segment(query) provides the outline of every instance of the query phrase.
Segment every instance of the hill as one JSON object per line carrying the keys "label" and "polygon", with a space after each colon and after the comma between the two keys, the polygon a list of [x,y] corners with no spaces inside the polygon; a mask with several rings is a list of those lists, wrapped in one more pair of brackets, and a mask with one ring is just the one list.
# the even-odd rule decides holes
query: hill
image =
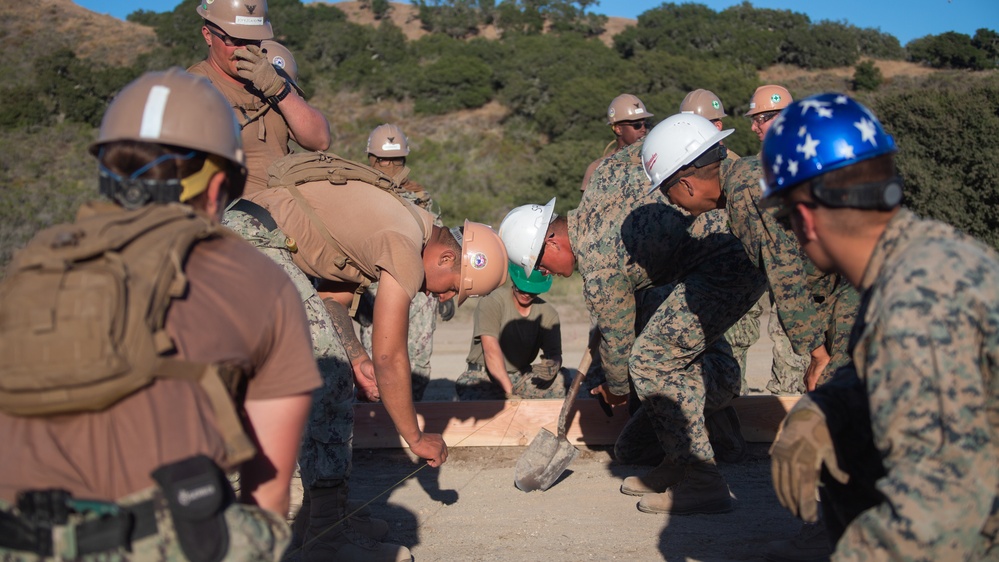
{"label": "hill", "polygon": [[[400,28],[408,39],[413,40],[420,38],[429,33],[422,29],[418,14],[418,8],[412,4],[408,3],[390,2],[390,8],[388,18],[396,26]],[[327,3],[341,10],[347,15],[349,21],[362,25],[376,26],[380,24],[369,7],[370,2],[350,1]],[[613,37],[628,27],[636,25],[637,21],[633,19],[616,17],[609,17],[604,32],[599,38],[608,46],[613,46]],[[497,39],[499,34],[495,27],[491,25],[480,26],[479,37],[490,39]]]}
{"label": "hill", "polygon": [[79,57],[101,61],[113,66],[132,64],[138,54],[150,51],[156,43],[156,33],[148,27],[123,21],[108,15],[95,13],[77,5],[70,0],[37,0],[33,2],[0,2],[0,68],[6,76],[10,71],[21,72],[30,71],[32,60],[64,47],[73,50]]}

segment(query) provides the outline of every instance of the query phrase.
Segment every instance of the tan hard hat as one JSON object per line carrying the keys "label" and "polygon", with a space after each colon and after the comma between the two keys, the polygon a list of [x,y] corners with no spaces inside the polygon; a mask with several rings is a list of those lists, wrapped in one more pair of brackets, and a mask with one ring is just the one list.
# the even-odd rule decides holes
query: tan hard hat
{"label": "tan hard hat", "polygon": [[268,58],[280,75],[290,82],[299,94],[304,98],[305,96],[304,92],[297,83],[298,79],[298,68],[297,63],[293,55],[289,49],[280,43],[271,39],[261,41],[260,47],[262,51]]}
{"label": "tan hard hat", "polygon": [[644,104],[638,97],[631,94],[621,94],[612,100],[607,111],[607,124],[611,125],[621,121],[632,121],[645,119],[653,116],[655,114],[648,112]]}
{"label": "tan hard hat", "polygon": [[246,40],[256,40],[273,39],[272,27],[268,15],[267,0],[202,0],[197,9],[197,13],[204,19],[216,25],[231,37]]}
{"label": "tan hard hat", "polygon": [[498,234],[488,225],[465,220],[462,232],[461,250],[462,258],[460,275],[461,279],[456,303],[459,307],[470,296],[485,296],[505,283],[508,277],[508,259],[505,247]]}
{"label": "tan hard hat", "polygon": [[400,128],[393,124],[382,124],[374,129],[370,134],[367,143],[367,153],[382,158],[395,158],[406,157],[410,152],[407,138]]}
{"label": "tan hard hat", "polygon": [[697,89],[688,93],[682,102],[679,111],[681,113],[691,113],[696,114],[711,120],[721,119],[727,115],[721,101],[715,93],[705,89]]}
{"label": "tan hard hat", "polygon": [[750,116],[765,112],[778,111],[788,106],[793,100],[789,92],[786,88],[776,85],[765,85],[757,88],[750,101],[748,112],[743,115]]}
{"label": "tan hard hat", "polygon": [[88,148],[92,155],[98,156],[101,147],[108,143],[127,140],[174,146],[219,156],[233,163],[245,176],[246,170],[239,123],[230,104],[207,78],[190,74],[177,66],[164,71],[147,72],[121,90],[111,103],[103,117],[97,140]]}

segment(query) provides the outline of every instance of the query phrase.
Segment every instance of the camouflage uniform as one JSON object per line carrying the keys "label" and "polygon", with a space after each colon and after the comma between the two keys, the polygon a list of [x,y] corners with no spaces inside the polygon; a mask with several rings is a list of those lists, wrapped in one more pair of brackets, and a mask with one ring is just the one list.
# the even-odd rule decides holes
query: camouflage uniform
{"label": "camouflage uniform", "polygon": [[[433,350],[433,336],[436,326],[438,301],[437,297],[418,292],[412,300],[409,311],[408,352],[411,364],[412,393],[414,401],[421,400],[430,381],[431,373],[431,358]],[[402,178],[402,189],[396,190],[403,198],[432,213],[439,215],[434,210],[434,203],[428,192],[419,184],[407,178],[409,169],[405,168],[396,179]],[[370,356],[372,352],[372,330],[370,325],[362,325],[359,330],[361,343]],[[367,301],[367,306],[372,307],[377,293],[377,281],[368,286],[362,298]],[[434,225],[443,226],[442,222],[437,218]]]}
{"label": "camouflage uniform", "polygon": [[242,211],[230,210],[225,213],[223,224],[234,231],[276,262],[288,273],[301,294],[309,323],[313,347],[324,387],[315,391],[309,420],[304,433],[299,454],[299,463],[304,488],[331,487],[347,479],[350,473],[352,457],[353,405],[354,391],[353,372],[344,347],[334,328],[332,320],[310,279],[294,263],[286,244],[286,237],[279,229],[269,230],[256,218]]}
{"label": "camouflage uniform", "polygon": [[[672,205],[658,192],[648,194],[649,184],[640,162],[641,141],[608,157],[594,172],[578,208],[568,214],[568,235],[583,279],[586,304],[601,333],[600,353],[610,392],[620,395],[629,393],[629,377],[666,456],[679,465],[714,458],[704,428],[705,404],[725,405],[740,391],[741,373],[722,334],[752,307],[764,290],[765,280],[746,258],[737,240],[728,231],[728,215],[719,209],[693,219]],[[709,365],[725,367],[712,371],[702,360],[707,349],[717,341],[728,360]],[[621,443],[622,452],[650,445]],[[650,319],[642,330],[639,315]],[[643,423],[643,416],[636,416],[633,423]],[[634,434],[624,430],[623,439]]]}
{"label": "camouflage uniform", "polygon": [[[839,538],[833,560],[938,560],[997,559],[999,551],[994,542],[999,521],[999,399],[999,258],[993,250],[941,223],[920,219],[903,208],[889,223],[873,251],[861,283],[861,305],[851,337],[850,350],[857,384],[852,387],[839,384],[846,369],[810,395],[825,413],[840,464],[851,474],[851,481],[867,482],[873,501],[865,508],[848,512],[856,494],[837,494],[835,487],[824,486],[823,507],[832,536]],[[858,435],[850,427],[864,429],[875,453],[857,461]],[[869,424],[857,424],[855,412],[869,407]]]}
{"label": "camouflage uniform", "polygon": [[824,339],[824,329],[809,288],[802,251],[792,232],[776,220],[772,211],[761,207],[760,202],[761,191],[759,180],[762,175],[758,156],[748,156],[735,161],[723,160],[721,164],[721,178],[732,233],[741,241],[746,254],[756,267],[766,274],[777,314],[770,319],[771,326],[777,322],[785,329],[794,352],[807,357]]}
{"label": "camouflage uniform", "polygon": [[[131,560],[184,561],[189,559],[183,552],[166,500],[156,487],[121,498],[117,505],[127,507],[151,500],[155,501],[156,533],[133,541],[129,552],[122,548],[83,555],[78,554],[79,547],[74,530],[79,524],[92,523],[99,517],[92,513],[84,515],[72,514],[65,525],[53,525],[51,533],[53,556],[45,557],[23,551],[9,551],[0,547],[0,562],[34,562],[44,560],[76,560],[82,562],[114,562]],[[233,503],[226,508],[223,514],[228,532],[228,549],[221,561],[269,561],[278,560],[290,542],[291,529],[283,518],[277,514],[255,506]],[[0,512],[12,512],[12,507],[0,499]]]}

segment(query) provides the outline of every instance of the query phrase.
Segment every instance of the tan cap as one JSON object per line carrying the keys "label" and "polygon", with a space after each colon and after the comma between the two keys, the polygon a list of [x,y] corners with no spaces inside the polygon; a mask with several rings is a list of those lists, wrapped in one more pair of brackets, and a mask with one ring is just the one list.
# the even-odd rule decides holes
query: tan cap
{"label": "tan cap", "polygon": [[305,94],[297,83],[298,77],[298,65],[291,51],[281,44],[273,40],[269,39],[261,41],[260,48],[280,74],[293,86],[300,95],[304,98]]}
{"label": "tan cap", "polygon": [[613,99],[607,110],[607,124],[610,125],[622,121],[632,121],[645,119],[655,115],[647,111],[645,105],[638,97],[631,94],[622,94]]}
{"label": "tan cap", "polygon": [[679,109],[680,113],[691,113],[696,114],[711,120],[716,120],[727,116],[723,105],[717,95],[710,91],[705,89],[697,89],[688,93],[682,102]]}
{"label": "tan cap", "polygon": [[266,0],[202,0],[197,9],[197,13],[204,19],[214,24],[220,28],[228,35],[235,38],[247,40],[261,40],[273,38],[272,26],[269,20]]}
{"label": "tan cap", "polygon": [[108,143],[127,140],[175,146],[222,157],[230,161],[246,175],[245,158],[242,146],[240,129],[236,116],[229,103],[215,87],[204,77],[191,74],[176,66],[165,71],[147,72],[121,90],[111,103],[103,117],[97,139],[89,148],[91,154],[97,156],[102,146]]}
{"label": "tan cap", "polygon": [[497,233],[487,225],[466,220],[461,233],[461,252],[462,256],[459,291],[455,302],[459,306],[470,296],[485,296],[505,283],[508,277],[508,260],[505,246]]}
{"label": "tan cap", "polygon": [[764,85],[756,89],[750,101],[749,107],[749,111],[743,115],[750,116],[765,112],[778,111],[788,106],[793,100],[788,90],[783,87],[776,85]]}
{"label": "tan cap", "polygon": [[369,136],[367,144],[367,153],[382,158],[397,158],[407,156],[410,152],[407,138],[400,128],[393,124],[383,124],[373,129]]}

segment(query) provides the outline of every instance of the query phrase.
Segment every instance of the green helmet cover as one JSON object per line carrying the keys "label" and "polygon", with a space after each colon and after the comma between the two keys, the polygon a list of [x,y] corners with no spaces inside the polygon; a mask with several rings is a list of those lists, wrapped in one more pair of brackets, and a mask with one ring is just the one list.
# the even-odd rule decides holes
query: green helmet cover
{"label": "green helmet cover", "polygon": [[529,277],[525,276],[523,268],[511,262],[508,266],[508,270],[515,286],[521,291],[526,293],[539,294],[547,292],[551,288],[554,278],[550,275],[545,275],[534,269]]}

